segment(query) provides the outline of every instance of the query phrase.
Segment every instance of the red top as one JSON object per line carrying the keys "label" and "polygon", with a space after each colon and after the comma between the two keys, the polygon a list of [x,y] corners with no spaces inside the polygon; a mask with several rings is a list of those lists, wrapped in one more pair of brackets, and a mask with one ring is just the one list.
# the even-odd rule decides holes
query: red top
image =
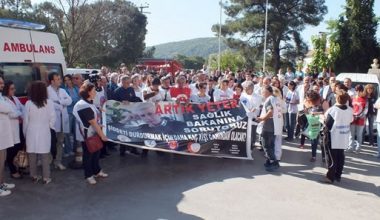
{"label": "red top", "polygon": [[242,96],[235,93],[233,95],[233,99],[238,100],[240,100],[240,96]]}
{"label": "red top", "polygon": [[354,121],[351,123],[354,125],[364,126],[365,125],[366,117],[365,111],[366,105],[366,99],[365,97],[361,97],[357,96],[352,99],[353,110],[354,116]]}
{"label": "red top", "polygon": [[171,87],[170,90],[170,94],[172,98],[175,98],[180,100],[178,101],[183,101],[185,102],[190,99],[191,91],[191,89],[187,87],[179,88],[175,87]]}

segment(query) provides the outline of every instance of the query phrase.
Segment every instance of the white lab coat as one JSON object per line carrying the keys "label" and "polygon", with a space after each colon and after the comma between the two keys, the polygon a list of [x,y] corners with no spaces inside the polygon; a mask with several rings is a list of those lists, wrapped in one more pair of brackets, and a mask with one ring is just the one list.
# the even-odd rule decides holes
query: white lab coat
{"label": "white lab coat", "polygon": [[14,146],[14,141],[13,134],[11,128],[11,121],[9,115],[12,111],[12,109],[10,105],[5,101],[4,97],[0,94],[0,150],[3,150],[8,148]]}
{"label": "white lab coat", "polygon": [[45,153],[49,153],[51,146],[51,134],[50,129],[55,129],[55,125],[56,115],[53,102],[47,99],[47,103],[43,108],[38,108],[33,102],[29,100],[25,105],[23,127],[23,131],[25,136],[26,142],[26,151],[29,153],[36,153],[40,154]]}
{"label": "white lab coat", "polygon": [[67,108],[72,102],[71,98],[64,89],[60,88],[59,88],[57,93],[53,87],[49,86],[47,89],[48,93],[48,97],[52,102],[53,103],[56,115],[55,126],[55,131],[58,132],[70,133],[69,117],[68,113]]}
{"label": "white lab coat", "polygon": [[21,143],[20,142],[20,124],[19,117],[23,117],[24,107],[21,103],[17,97],[13,97],[14,102],[10,99],[7,97],[5,97],[6,102],[7,102],[12,109],[12,112],[8,114],[11,120],[11,127],[13,135],[14,143],[15,144]]}

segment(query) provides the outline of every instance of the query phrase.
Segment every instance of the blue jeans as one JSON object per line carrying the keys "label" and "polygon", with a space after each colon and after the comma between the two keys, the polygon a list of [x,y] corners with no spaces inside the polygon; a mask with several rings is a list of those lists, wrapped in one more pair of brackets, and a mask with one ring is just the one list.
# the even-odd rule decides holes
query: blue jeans
{"label": "blue jeans", "polygon": [[73,152],[73,147],[75,140],[75,118],[72,113],[69,113],[69,133],[65,133],[64,146],[65,146],[64,151],[65,154],[70,154],[68,153]]}
{"label": "blue jeans", "polygon": [[[310,140],[311,142],[312,153],[312,157],[316,157],[317,149],[319,141],[319,135],[316,139],[312,140]],[[323,155],[322,157],[324,157]]]}
{"label": "blue jeans", "polygon": [[[363,125],[351,125],[350,127],[351,133],[348,150],[352,150],[359,151],[361,147],[363,138],[363,131],[365,126]],[[358,146],[355,145],[355,136],[358,143]]]}
{"label": "blue jeans", "polygon": [[286,116],[287,122],[287,132],[288,138],[293,139],[294,137],[294,130],[296,125],[297,113],[287,113],[287,118]]}

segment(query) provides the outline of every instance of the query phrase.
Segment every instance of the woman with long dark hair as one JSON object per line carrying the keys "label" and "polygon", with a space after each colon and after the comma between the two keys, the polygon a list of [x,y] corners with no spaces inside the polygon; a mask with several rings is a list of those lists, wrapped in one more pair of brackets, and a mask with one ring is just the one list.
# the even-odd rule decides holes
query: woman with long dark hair
{"label": "woman with long dark hair", "polygon": [[366,98],[367,96],[368,109],[367,116],[368,122],[369,138],[369,142],[370,146],[374,146],[374,136],[373,127],[375,118],[377,114],[377,110],[374,106],[376,102],[377,99],[373,84],[368,84],[365,86]]}
{"label": "woman with long dark hair", "polygon": [[17,168],[13,163],[14,159],[18,152],[18,151],[22,150],[23,146],[25,143],[24,137],[21,131],[22,125],[22,118],[24,110],[24,107],[19,100],[15,95],[16,88],[12,81],[6,81],[3,89],[2,94],[5,100],[12,108],[12,112],[13,113],[9,114],[11,121],[11,129],[13,134],[14,144],[16,144],[12,147],[7,149],[7,157],[6,162],[10,170],[11,177],[17,179],[22,178]]}
{"label": "woman with long dark hair", "polygon": [[42,171],[43,183],[47,184],[51,182],[50,170],[51,154],[50,156],[51,144],[51,133],[50,129],[54,130],[56,117],[53,102],[48,99],[47,88],[45,83],[41,81],[36,81],[31,83],[28,93],[29,99],[26,103],[25,107],[23,129],[26,141],[26,150],[29,156],[30,174],[33,181],[37,182],[41,179],[37,173],[37,157],[39,156],[42,161]]}

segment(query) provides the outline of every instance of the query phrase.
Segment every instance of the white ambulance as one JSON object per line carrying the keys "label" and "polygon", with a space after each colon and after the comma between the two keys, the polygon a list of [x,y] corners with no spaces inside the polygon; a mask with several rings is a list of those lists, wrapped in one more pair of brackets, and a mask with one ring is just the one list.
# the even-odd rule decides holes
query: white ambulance
{"label": "white ambulance", "polygon": [[37,80],[48,81],[48,74],[55,71],[63,76],[66,71],[66,65],[60,42],[58,36],[54,34],[45,32],[37,31],[35,30],[43,30],[45,26],[32,23],[7,19],[0,19],[0,74],[7,80],[12,80],[15,84],[17,97],[26,97],[27,88],[30,82]]}

